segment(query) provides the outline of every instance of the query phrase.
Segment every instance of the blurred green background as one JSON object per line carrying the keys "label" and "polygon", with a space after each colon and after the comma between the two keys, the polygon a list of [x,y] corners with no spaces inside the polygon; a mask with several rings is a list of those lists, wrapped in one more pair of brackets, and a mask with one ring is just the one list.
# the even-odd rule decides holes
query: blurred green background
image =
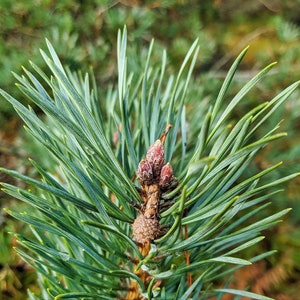
{"label": "blurred green background", "polygon": [[[177,70],[193,41],[198,37],[201,49],[195,72],[195,79],[190,92],[204,101],[213,101],[230,65],[239,52],[249,44],[250,48],[235,79],[234,86],[231,90],[232,94],[261,68],[274,61],[279,62],[269,76],[259,85],[257,89],[249,94],[247,103],[242,104],[236,114],[236,119],[255,104],[270,99],[281,90],[300,78],[300,0],[257,0],[173,1],[163,0],[145,1],[133,0],[115,1],[93,0],[82,1],[62,0],[20,0],[16,1],[0,0],[0,87],[25,102],[15,85],[15,80],[10,71],[20,73],[22,66],[29,67],[29,59],[43,68],[44,64],[39,53],[39,48],[45,48],[45,38],[49,39],[55,48],[64,64],[74,71],[80,70],[84,72],[93,67],[100,93],[116,82],[116,32],[126,24],[128,31],[128,53],[130,69],[139,72],[143,63],[140,53],[146,51],[151,39],[155,39],[154,63],[160,61],[161,49],[167,49],[169,63],[169,72]],[[300,276],[300,179],[296,179],[283,186],[285,191],[277,195],[270,210],[293,207],[292,212],[276,227],[265,233],[266,239],[257,249],[251,250],[256,252],[278,249],[278,253],[267,260],[246,268],[236,274],[231,285],[236,288],[250,287],[251,291],[267,295],[278,300],[299,300]],[[27,288],[39,292],[34,271],[17,257],[13,249],[16,242],[11,232],[19,232],[30,231],[24,225],[10,218],[2,208],[26,211],[26,206],[0,193],[0,299],[26,299]],[[283,119],[282,130],[288,132],[288,137],[263,150],[252,165],[251,173],[257,171],[283,159],[285,165],[271,175],[274,179],[287,174],[300,171],[300,91],[296,91],[285,106],[278,112]],[[27,161],[28,156],[34,156],[38,159],[43,157],[43,151],[30,142],[22,131],[22,124],[8,103],[0,98],[0,165],[30,174],[31,170]],[[0,173],[0,181],[13,181]]]}

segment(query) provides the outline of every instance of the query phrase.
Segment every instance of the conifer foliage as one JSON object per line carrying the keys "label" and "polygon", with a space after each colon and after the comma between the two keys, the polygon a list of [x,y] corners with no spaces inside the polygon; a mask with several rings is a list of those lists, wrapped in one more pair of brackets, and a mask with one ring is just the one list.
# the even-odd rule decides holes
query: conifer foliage
{"label": "conifer foliage", "polygon": [[25,128],[41,145],[41,155],[54,162],[50,170],[43,168],[43,158],[38,161],[30,160],[40,178],[26,176],[11,170],[1,170],[27,183],[27,189],[3,183],[4,190],[9,194],[29,204],[33,209],[24,213],[9,211],[12,216],[30,225],[35,237],[31,239],[16,233],[19,245],[17,250],[25,261],[32,265],[38,272],[42,296],[29,293],[30,299],[204,299],[212,297],[219,299],[226,293],[263,300],[269,297],[227,288],[230,275],[233,271],[267,257],[273,251],[246,258],[244,250],[263,240],[262,231],[276,224],[289,208],[259,219],[260,214],[280,190],[276,186],[298,175],[293,174],[269,183],[261,183],[260,179],[280,166],[280,162],[254,175],[245,172],[259,151],[274,140],[285,137],[285,133],[278,133],[279,119],[272,129],[265,130],[264,126],[300,83],[294,83],[268,102],[261,103],[232,124],[231,117],[241,100],[246,101],[247,94],[268,72],[274,65],[269,65],[250,80],[230,99],[228,92],[239,64],[246,53],[247,48],[238,56],[229,70],[216,100],[205,105],[189,91],[189,85],[199,49],[196,41],[191,47],[176,77],[166,74],[167,58],[164,51],[160,66],[151,65],[152,42],[150,47],[143,71],[136,74],[128,68],[126,53],[127,33],[125,28],[118,36],[118,86],[105,92],[97,87],[93,76],[72,73],[62,65],[51,44],[47,41],[48,53],[40,51],[49,68],[46,72],[32,63],[33,72],[25,69],[23,76],[15,75],[20,89],[38,111],[21,103],[1,89],[1,94],[10,102],[25,124]]}

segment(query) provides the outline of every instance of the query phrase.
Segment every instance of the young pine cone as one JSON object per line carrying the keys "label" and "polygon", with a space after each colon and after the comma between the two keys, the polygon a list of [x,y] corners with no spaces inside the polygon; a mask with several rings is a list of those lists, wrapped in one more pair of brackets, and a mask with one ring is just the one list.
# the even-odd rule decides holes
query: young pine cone
{"label": "young pine cone", "polygon": [[164,152],[164,148],[162,143],[159,139],[155,141],[155,143],[150,146],[148,150],[146,155],[146,159],[150,164],[152,166],[153,174],[155,178],[159,176],[162,168],[165,162]]}
{"label": "young pine cone", "polygon": [[142,214],[140,214],[135,220],[133,224],[132,223],[133,231],[133,235],[136,240],[137,241],[141,244],[143,244],[152,241],[160,235],[160,231],[159,220],[156,218],[148,218],[146,217]]}
{"label": "young pine cone", "polygon": [[172,182],[173,176],[173,169],[170,163],[168,163],[162,167],[160,175],[159,184],[161,188],[166,188]]}
{"label": "young pine cone", "polygon": [[137,173],[137,177],[139,181],[142,186],[151,184],[153,180],[153,172],[151,164],[146,160],[148,159],[142,159],[139,164],[138,167]]}

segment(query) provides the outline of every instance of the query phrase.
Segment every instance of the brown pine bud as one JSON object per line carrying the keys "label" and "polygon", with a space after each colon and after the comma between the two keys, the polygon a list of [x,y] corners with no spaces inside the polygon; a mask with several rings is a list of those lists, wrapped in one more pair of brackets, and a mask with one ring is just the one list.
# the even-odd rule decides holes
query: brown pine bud
{"label": "brown pine bud", "polygon": [[139,164],[138,167],[137,173],[137,177],[141,185],[147,184],[151,184],[151,183],[153,180],[153,172],[151,164],[145,159],[142,159]]}
{"label": "brown pine bud", "polygon": [[150,146],[147,152],[146,157],[147,161],[152,165],[153,173],[154,177],[158,177],[160,175],[161,169],[162,168],[165,161],[164,154],[164,150],[162,142],[160,140],[156,140],[155,143]]}
{"label": "brown pine bud", "polygon": [[152,241],[159,236],[160,232],[160,228],[158,219],[147,218],[143,215],[142,214],[137,217],[132,225],[133,229],[133,235],[137,242],[141,244],[147,243]]}
{"label": "brown pine bud", "polygon": [[164,188],[165,187],[166,187],[171,183],[173,176],[173,169],[170,163],[168,163],[162,167],[160,175],[159,185]]}

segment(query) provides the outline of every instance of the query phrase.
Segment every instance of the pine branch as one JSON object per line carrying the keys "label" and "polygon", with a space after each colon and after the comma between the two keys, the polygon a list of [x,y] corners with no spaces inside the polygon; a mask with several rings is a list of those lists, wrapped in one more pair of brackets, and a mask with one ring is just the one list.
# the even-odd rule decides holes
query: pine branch
{"label": "pine branch", "polygon": [[[271,204],[267,202],[279,192],[279,185],[300,174],[293,174],[262,184],[260,180],[281,166],[281,162],[255,174],[248,172],[253,160],[264,147],[287,134],[278,132],[280,121],[275,120],[271,129],[264,129],[265,123],[274,117],[274,113],[298,87],[299,82],[293,84],[269,101],[256,106],[234,123],[230,123],[234,112],[250,90],[267,75],[272,63],[248,81],[232,99],[227,95],[239,65],[246,53],[246,48],[236,59],[225,78],[216,101],[201,111],[201,118],[191,111],[197,109],[199,100],[188,92],[193,84],[192,75],[199,49],[197,40],[191,47],[177,75],[168,77],[166,51],[162,55],[161,66],[151,66],[151,53],[154,43],[150,45],[143,72],[128,76],[126,52],[127,34],[126,29],[118,34],[118,87],[107,91],[107,99],[98,99],[94,76],[74,74],[62,65],[52,45],[47,41],[48,53],[40,51],[49,68],[50,76],[32,63],[33,72],[24,69],[24,76],[15,75],[20,89],[33,105],[43,112],[43,117],[2,90],[1,95],[11,103],[24,122],[26,130],[45,147],[54,164],[54,173],[43,168],[41,163],[30,160],[41,178],[37,179],[9,170],[0,170],[25,182],[29,189],[3,184],[5,192],[33,206],[31,211],[20,213],[8,211],[12,216],[30,225],[34,234],[33,240],[18,234],[19,246],[17,250],[25,261],[33,265],[40,275],[44,299],[117,299],[206,299],[213,296],[220,298],[226,293],[258,299],[270,299],[249,292],[220,287],[220,282],[235,270],[264,258],[274,252],[263,253],[254,257],[245,257],[243,251],[263,240],[262,231],[278,223],[289,209],[264,217],[258,214]],[[31,294],[30,299],[39,299]]]}

